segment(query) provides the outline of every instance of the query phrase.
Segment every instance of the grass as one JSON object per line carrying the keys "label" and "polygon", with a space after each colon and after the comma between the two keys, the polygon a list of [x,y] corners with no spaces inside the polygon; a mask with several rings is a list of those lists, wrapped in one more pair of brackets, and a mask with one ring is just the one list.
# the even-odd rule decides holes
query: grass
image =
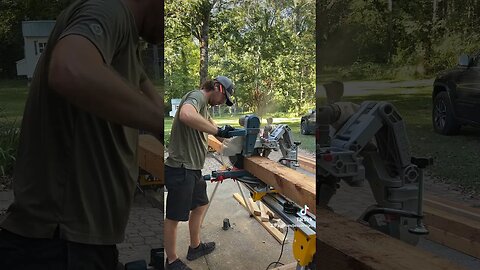
{"label": "grass", "polygon": [[20,122],[23,114],[25,103],[28,95],[28,91],[27,82],[24,80],[10,80],[6,81],[0,81],[0,107],[3,111],[4,120],[18,120],[15,122]]}
{"label": "grass", "polygon": [[[315,150],[315,136],[311,135],[302,135],[300,132],[300,118],[282,118],[278,117],[273,119],[273,125],[283,124],[287,124],[292,130],[294,140],[302,142],[299,147],[303,149],[313,153]],[[216,124],[220,126],[225,125],[231,125],[235,127],[240,127],[238,123],[238,118],[241,116],[235,116],[231,117],[215,117],[214,120]],[[165,141],[166,145],[168,145],[173,119],[172,117],[167,117],[164,122],[165,128]],[[266,125],[266,117],[262,121],[262,126]]]}
{"label": "grass", "polygon": [[412,155],[420,157],[434,157],[434,165],[426,170],[426,175],[445,182],[453,184],[468,192],[480,192],[480,175],[478,172],[478,163],[480,159],[480,129],[476,129],[468,127],[463,127],[459,135],[455,136],[445,136],[437,134],[433,130],[431,116],[432,108],[431,91],[431,87],[423,87],[417,89],[414,93],[408,94],[404,94],[398,89],[385,89],[382,95],[372,95],[365,97],[348,97],[346,100],[358,103],[367,100],[382,100],[390,102],[395,106],[402,116],[406,124],[407,131],[409,138]]}

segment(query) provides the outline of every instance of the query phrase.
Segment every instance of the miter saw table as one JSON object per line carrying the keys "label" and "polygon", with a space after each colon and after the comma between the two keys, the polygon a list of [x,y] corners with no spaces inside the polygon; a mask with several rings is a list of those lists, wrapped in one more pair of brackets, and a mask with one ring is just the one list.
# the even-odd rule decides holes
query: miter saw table
{"label": "miter saw table", "polygon": [[[316,224],[315,215],[309,212],[306,206],[299,206],[281,194],[277,193],[274,188],[266,184],[251,174],[243,168],[243,158],[255,155],[268,157],[270,151],[281,151],[282,157],[278,160],[281,164],[294,169],[298,167],[297,155],[299,143],[293,140],[291,129],[286,125],[277,125],[266,138],[259,136],[260,128],[260,121],[258,117],[254,115],[250,115],[240,119],[240,123],[244,128],[236,129],[230,132],[231,137],[222,149],[222,156],[228,158],[228,160],[219,160],[228,169],[222,170],[212,171],[211,175],[205,175],[204,180],[218,183],[212,194],[212,200],[219,183],[227,179],[231,179],[236,180],[241,194],[245,202],[247,202],[246,198],[239,184],[240,182],[248,189],[253,200],[256,201],[260,200],[281,219],[289,228],[294,230],[293,252],[297,263],[297,269],[315,269],[314,261],[315,250]],[[248,209],[250,210],[248,204],[246,203]]]}

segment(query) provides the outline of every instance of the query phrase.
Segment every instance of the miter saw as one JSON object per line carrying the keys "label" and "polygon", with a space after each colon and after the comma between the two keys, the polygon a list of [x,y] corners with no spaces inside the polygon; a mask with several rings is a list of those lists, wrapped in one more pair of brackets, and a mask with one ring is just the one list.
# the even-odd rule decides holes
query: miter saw
{"label": "miter saw", "polygon": [[427,158],[415,158],[410,155],[409,144],[405,127],[402,117],[393,105],[387,102],[366,101],[359,105],[348,102],[336,102],[323,106],[319,106],[317,113],[318,134],[317,151],[317,201],[321,207],[328,207],[328,203],[339,187],[339,182],[343,181],[351,186],[362,186],[366,179],[369,183],[377,204],[369,207],[358,220],[368,225],[411,244],[417,244],[420,235],[428,233],[422,222],[423,180],[423,169],[432,164],[432,160]]}
{"label": "miter saw", "polygon": [[204,176],[204,180],[209,180],[213,182],[221,182],[226,179],[234,179],[244,184],[250,192],[254,201],[260,200],[283,220],[288,227],[294,229],[293,253],[298,263],[296,269],[315,269],[315,244],[316,230],[315,215],[309,212],[303,206],[299,206],[287,198],[280,194],[273,188],[254,176],[244,169],[243,164],[243,158],[251,156],[263,156],[267,157],[271,151],[280,151],[281,157],[278,162],[288,167],[295,169],[298,165],[298,146],[300,143],[293,140],[292,132],[288,125],[281,124],[276,126],[267,136],[259,136],[260,132],[260,121],[258,117],[253,114],[240,118],[239,124],[244,128],[236,129],[230,132],[231,139],[224,140],[222,149],[220,153],[223,165],[228,169],[214,171],[209,175]]}

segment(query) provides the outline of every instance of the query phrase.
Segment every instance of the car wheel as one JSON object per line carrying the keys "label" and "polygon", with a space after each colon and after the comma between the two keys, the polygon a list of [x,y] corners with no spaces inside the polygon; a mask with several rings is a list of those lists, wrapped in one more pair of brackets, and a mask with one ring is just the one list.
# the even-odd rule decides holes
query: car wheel
{"label": "car wheel", "polygon": [[306,120],[305,120],[301,122],[301,134],[303,135],[307,135],[309,134],[308,125]]}
{"label": "car wheel", "polygon": [[432,119],[433,125],[435,132],[445,135],[451,135],[456,134],[460,130],[461,126],[455,118],[453,112],[453,107],[449,99],[448,95],[449,94],[445,91],[439,93],[435,96],[433,104]]}

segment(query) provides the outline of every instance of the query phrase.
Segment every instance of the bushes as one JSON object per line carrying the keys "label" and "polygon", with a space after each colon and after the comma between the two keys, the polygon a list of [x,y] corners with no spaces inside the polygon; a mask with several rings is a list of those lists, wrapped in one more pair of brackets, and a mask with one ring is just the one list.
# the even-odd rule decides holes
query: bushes
{"label": "bushes", "polygon": [[19,135],[19,129],[17,126],[16,121],[9,120],[3,116],[3,110],[0,109],[0,177],[7,177],[12,175],[13,169],[15,161],[15,157],[18,145]]}

